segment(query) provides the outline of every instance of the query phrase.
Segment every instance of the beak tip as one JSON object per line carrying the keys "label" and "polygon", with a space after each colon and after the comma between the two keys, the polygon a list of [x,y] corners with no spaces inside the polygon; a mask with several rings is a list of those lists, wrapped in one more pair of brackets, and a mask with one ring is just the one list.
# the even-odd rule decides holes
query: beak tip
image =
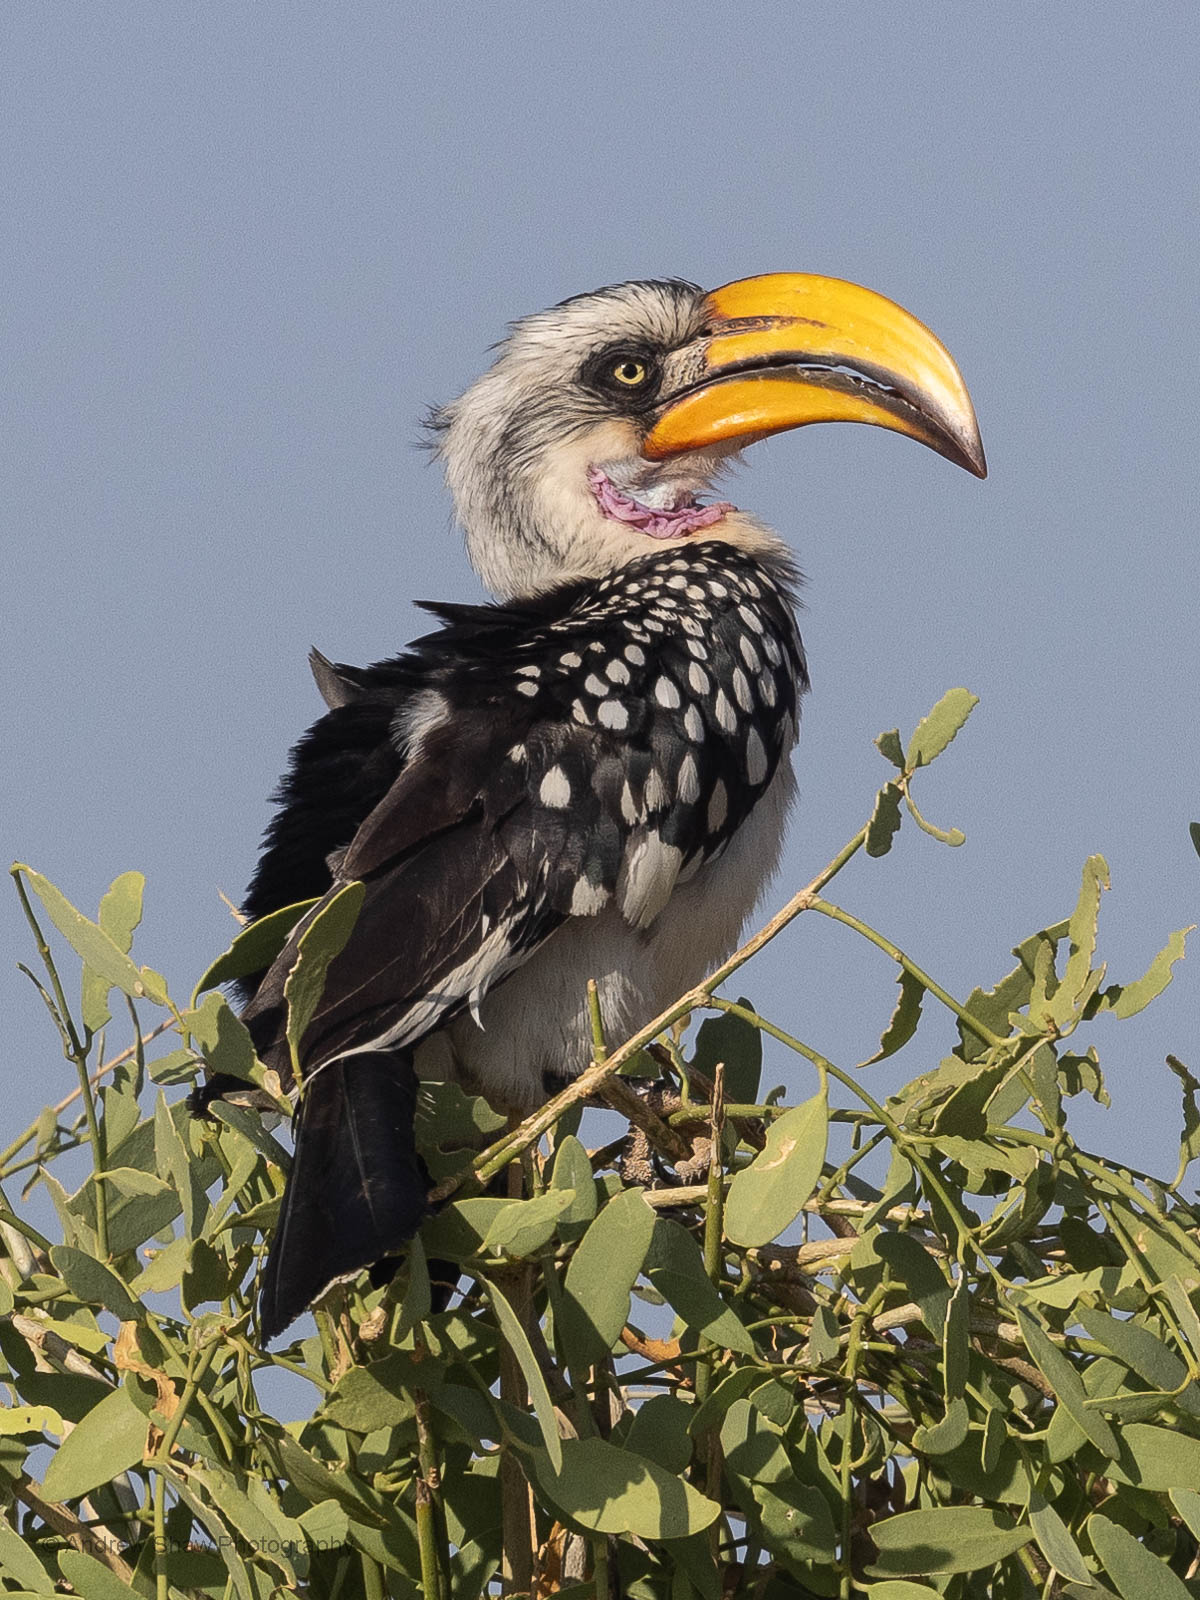
{"label": "beak tip", "polygon": [[988,467],[981,438],[977,431],[964,453],[964,465],[975,477],[981,480],[986,480],[988,476]]}

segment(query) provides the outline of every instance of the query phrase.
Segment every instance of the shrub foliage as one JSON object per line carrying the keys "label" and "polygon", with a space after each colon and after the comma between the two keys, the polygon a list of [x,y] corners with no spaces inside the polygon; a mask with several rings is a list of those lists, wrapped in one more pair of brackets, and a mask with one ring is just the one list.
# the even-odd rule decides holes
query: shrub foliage
{"label": "shrub foliage", "polygon": [[[289,1161],[267,1115],[235,1103],[193,1120],[180,1091],[204,1068],[231,1073],[287,1110],[218,987],[281,945],[288,914],[243,932],[180,1007],[162,977],[130,956],[143,888],[136,872],[117,878],[92,921],[30,867],[12,869],[39,952],[35,982],[79,1086],[0,1152],[0,1358],[5,1391],[0,1416],[0,1579],[20,1594],[260,1600],[283,1588],[335,1600],[467,1600],[491,1591],[670,1600],[870,1595],[875,1600],[977,1596],[1180,1597],[1200,1590],[1200,1214],[1180,1188],[1200,1145],[1199,1083],[1171,1057],[1184,1094],[1179,1170],[1165,1181],[1087,1152],[1067,1129],[1071,1096],[1106,1097],[1089,1025],[1099,1014],[1131,1018],[1168,984],[1182,933],[1135,982],[1111,983],[1096,948],[1105,862],[1089,858],[1074,911],[1017,944],[1012,970],[960,1000],[825,891],[852,858],[886,853],[904,815],[948,844],[962,839],[919,815],[908,788],[965,723],[975,699],[953,690],[904,744],[894,730],[876,741],[893,770],[866,825],[745,949],[632,1041],[610,1041],[593,1006],[596,1066],[519,1128],[447,1084],[423,1089],[418,1134],[441,1204],[388,1286],[337,1285],[286,1345],[266,1351],[255,1336],[254,1287]],[[873,945],[898,976],[899,996],[875,1057],[847,1068],[718,990],[760,946],[802,912],[841,922]],[[289,986],[297,1035],[349,907],[313,927]],[[871,1068],[913,1041],[921,1072],[890,1098],[873,1093]],[[921,1056],[922,1008],[952,1013],[959,1042],[940,1062]],[[793,1058],[800,1099],[762,1085],[764,1045],[773,1062]],[[56,1219],[53,1240],[25,1219],[29,1192]],[[585,1096],[621,1112],[632,1131],[587,1112]],[[83,984],[69,996],[65,969],[79,962]],[[129,1024],[134,1043],[115,1052],[109,1042]]]}

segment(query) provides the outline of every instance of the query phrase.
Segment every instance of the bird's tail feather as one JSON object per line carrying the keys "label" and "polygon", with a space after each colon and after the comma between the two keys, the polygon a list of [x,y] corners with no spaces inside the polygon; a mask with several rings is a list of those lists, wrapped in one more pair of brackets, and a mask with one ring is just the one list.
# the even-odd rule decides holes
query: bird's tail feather
{"label": "bird's tail feather", "polygon": [[295,1126],[295,1151],[278,1222],[269,1249],[260,1292],[260,1325],[264,1342],[273,1339],[335,1280],[380,1262],[413,1236],[427,1212],[428,1176],[415,1148],[413,1131],[416,1079],[408,1052],[359,1055],[322,1066],[304,1086]]}

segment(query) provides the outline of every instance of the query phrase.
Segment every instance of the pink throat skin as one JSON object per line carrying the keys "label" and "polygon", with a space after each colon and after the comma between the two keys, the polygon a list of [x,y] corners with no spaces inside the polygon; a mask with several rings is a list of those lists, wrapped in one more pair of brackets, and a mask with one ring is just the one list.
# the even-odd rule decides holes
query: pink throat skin
{"label": "pink throat skin", "polygon": [[709,505],[699,505],[690,494],[683,494],[674,508],[655,508],[644,505],[615,487],[597,466],[589,466],[587,474],[588,482],[596,501],[604,515],[657,539],[682,537],[712,525],[736,508],[730,502],[715,502]]}

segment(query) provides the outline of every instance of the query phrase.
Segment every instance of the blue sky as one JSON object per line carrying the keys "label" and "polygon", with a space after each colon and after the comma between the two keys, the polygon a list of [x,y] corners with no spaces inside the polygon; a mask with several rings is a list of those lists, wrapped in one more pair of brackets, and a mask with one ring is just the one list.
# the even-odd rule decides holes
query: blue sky
{"label": "blue sky", "polygon": [[[1200,807],[1197,767],[1197,270],[1200,158],[1195,5],[1169,0],[1143,13],[1081,4],[747,4],[465,5],[159,4],[14,8],[6,19],[2,130],[4,282],[0,507],[5,553],[3,850],[34,864],[89,910],[113,875],[136,866],[149,878],[139,952],[183,994],[231,929],[217,893],[241,894],[288,745],[320,708],[304,662],[310,643],[350,662],[390,655],[422,626],[413,598],[479,598],[437,472],[416,447],[422,410],[468,384],[510,317],[625,277],[680,275],[708,285],[771,269],[821,271],[859,280],[905,303],[948,342],[975,396],[992,474],[984,485],[906,440],[863,428],[809,429],[754,448],[735,494],[789,537],[809,578],[804,628],[814,678],[798,760],[802,798],[771,906],[811,875],[859,825],[886,770],[870,741],[961,682],[983,697],[968,729],[921,787],[928,814],[966,829],[968,844],[951,852],[907,827],[890,857],[849,870],[839,896],[961,994],[1004,973],[1011,943],[1071,909],[1085,856],[1102,851],[1113,869],[1100,932],[1114,978],[1138,975],[1171,931],[1196,918],[1200,868],[1186,834]],[[893,1001],[893,971],[846,930],[805,918],[744,980],[761,1008],[845,1065],[869,1055]],[[1117,1112],[1080,1120],[1094,1146],[1173,1172],[1180,1113],[1167,1050],[1198,1066],[1196,956],[1144,1018],[1096,1032]],[[72,1085],[38,1001],[12,964],[28,950],[13,898],[0,904],[6,1121],[13,1131]],[[888,1087],[937,1060],[952,1035],[935,1027],[872,1084]],[[809,1092],[791,1061],[772,1057],[772,1078]]]}

